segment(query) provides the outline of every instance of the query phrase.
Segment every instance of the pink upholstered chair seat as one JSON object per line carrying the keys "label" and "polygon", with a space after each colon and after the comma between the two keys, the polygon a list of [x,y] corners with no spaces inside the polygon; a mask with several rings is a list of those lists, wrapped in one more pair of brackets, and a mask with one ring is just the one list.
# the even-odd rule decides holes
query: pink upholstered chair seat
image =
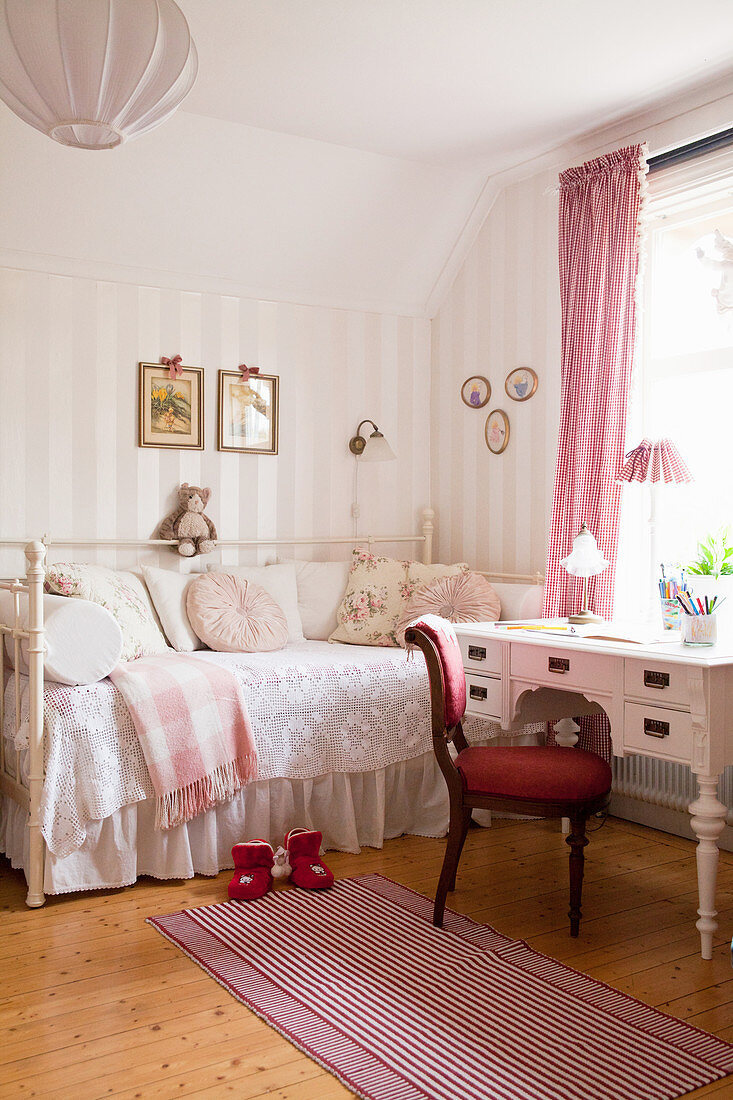
{"label": "pink upholstered chair seat", "polygon": [[468,792],[490,795],[499,798],[522,799],[534,802],[580,802],[603,796],[610,790],[612,776],[610,766],[596,754],[573,748],[534,746],[519,746],[508,748],[493,748],[469,747],[459,753],[455,762]]}

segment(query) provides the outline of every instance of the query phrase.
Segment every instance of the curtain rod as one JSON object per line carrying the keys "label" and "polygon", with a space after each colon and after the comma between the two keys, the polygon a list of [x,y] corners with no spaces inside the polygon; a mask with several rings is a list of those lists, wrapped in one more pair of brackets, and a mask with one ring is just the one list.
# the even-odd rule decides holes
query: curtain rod
{"label": "curtain rod", "polygon": [[650,173],[702,156],[710,152],[733,145],[733,128],[729,128],[709,136],[659,154],[648,159],[648,168]]}

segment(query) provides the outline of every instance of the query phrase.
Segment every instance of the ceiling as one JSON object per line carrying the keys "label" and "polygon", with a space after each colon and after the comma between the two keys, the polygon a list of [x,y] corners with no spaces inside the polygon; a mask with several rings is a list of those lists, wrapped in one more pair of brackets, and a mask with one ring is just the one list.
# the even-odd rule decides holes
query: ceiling
{"label": "ceiling", "polygon": [[725,0],[669,0],[277,0],[177,0],[188,19],[200,55],[199,77],[184,105],[185,111],[385,155],[437,164],[498,170],[539,154],[567,140],[733,71],[733,3]]}

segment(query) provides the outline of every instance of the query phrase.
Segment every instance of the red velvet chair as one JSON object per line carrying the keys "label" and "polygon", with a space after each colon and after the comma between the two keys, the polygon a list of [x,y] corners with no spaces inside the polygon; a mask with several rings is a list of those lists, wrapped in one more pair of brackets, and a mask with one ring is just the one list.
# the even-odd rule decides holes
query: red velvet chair
{"label": "red velvet chair", "polygon": [[[572,829],[566,839],[570,847],[570,934],[577,937],[580,919],[586,820],[608,806],[612,779],[610,766],[597,755],[579,749],[548,746],[469,747],[460,725],[466,708],[465,676],[458,641],[449,621],[429,615],[410,626],[405,633],[408,645],[418,645],[425,657],[430,680],[433,744],[438,763],[447,783],[450,801],[450,823],[445,856],[435,899],[433,924],[442,926],[447,893],[455,888],[456,872],[474,808],[553,818],[569,817]],[[451,742],[458,752],[454,760],[448,748]]]}

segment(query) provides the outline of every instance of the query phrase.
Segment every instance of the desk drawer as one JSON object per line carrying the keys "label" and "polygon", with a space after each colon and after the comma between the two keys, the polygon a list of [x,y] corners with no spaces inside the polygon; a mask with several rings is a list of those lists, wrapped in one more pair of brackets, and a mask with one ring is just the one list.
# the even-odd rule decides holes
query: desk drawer
{"label": "desk drawer", "polygon": [[502,710],[502,682],[500,678],[478,675],[467,671],[466,677],[467,711],[469,715],[493,718],[500,721]]}
{"label": "desk drawer", "polygon": [[513,645],[511,651],[511,676],[564,689],[586,689],[609,690],[612,686],[614,661],[605,656],[568,650],[542,648],[526,645]]}
{"label": "desk drawer", "polygon": [[667,704],[684,705],[689,706],[689,698],[687,666],[651,659],[646,661],[627,659],[625,663],[625,695],[645,700],[656,706],[663,706]]}
{"label": "desk drawer", "polygon": [[633,752],[638,751],[650,756],[673,759],[683,763],[690,763],[692,755],[692,718],[690,713],[634,703],[626,703],[624,709],[624,733],[623,742],[624,748]]}
{"label": "desk drawer", "polygon": [[474,670],[486,674],[501,674],[501,646],[499,642],[480,635],[475,636],[459,634],[459,643],[462,655],[463,664],[466,670]]}

